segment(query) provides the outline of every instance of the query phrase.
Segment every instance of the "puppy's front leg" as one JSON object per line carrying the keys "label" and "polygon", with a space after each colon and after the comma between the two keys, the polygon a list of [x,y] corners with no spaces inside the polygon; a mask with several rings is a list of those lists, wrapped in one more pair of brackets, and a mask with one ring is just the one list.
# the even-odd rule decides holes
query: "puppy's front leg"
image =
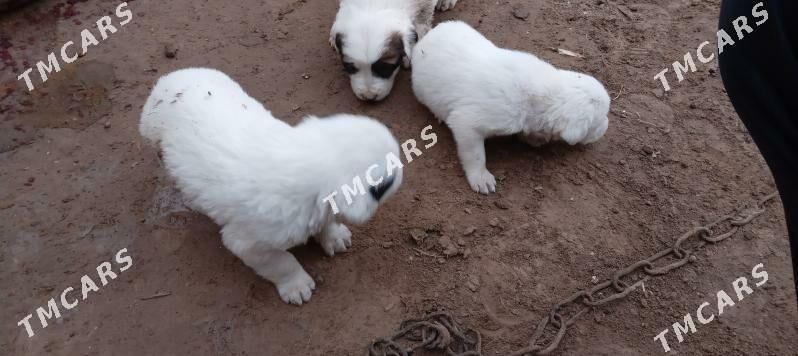
{"label": "puppy's front leg", "polygon": [[254,270],[258,275],[274,283],[282,300],[286,303],[299,305],[310,300],[312,292],[315,288],[315,283],[312,278],[302,267],[293,255],[287,251],[276,249],[262,248],[252,245],[244,248],[235,250],[231,249],[243,262]]}
{"label": "puppy's front leg", "polygon": [[[459,157],[468,181],[472,189],[476,192],[484,194],[488,194],[496,191],[496,182],[494,176],[486,169],[486,159],[484,147],[484,137],[473,129],[469,127],[456,127],[451,127],[457,146]],[[448,120],[455,122],[461,120],[453,120]]]}
{"label": "puppy's front leg", "polygon": [[345,225],[331,220],[323,229],[320,233],[315,236],[316,240],[323,249],[329,256],[333,256],[337,252],[345,252],[351,245],[351,232]]}

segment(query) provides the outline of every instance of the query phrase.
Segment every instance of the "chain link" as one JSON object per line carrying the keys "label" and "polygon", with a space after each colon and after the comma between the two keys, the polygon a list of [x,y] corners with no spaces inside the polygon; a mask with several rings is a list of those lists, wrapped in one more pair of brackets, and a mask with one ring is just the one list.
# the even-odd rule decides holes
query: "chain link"
{"label": "chain link", "polygon": [[[448,313],[438,312],[419,319],[410,319],[402,322],[398,331],[391,337],[378,339],[370,344],[368,348],[368,356],[412,356],[414,350],[421,348],[432,350],[445,350],[448,356],[481,356],[481,335],[476,329],[464,329]],[[414,345],[407,348],[399,344],[400,340],[413,341]]]}
{"label": "chain link", "polygon": [[[724,216],[707,225],[695,228],[680,237],[668,248],[617,271],[611,278],[588,289],[578,291],[553,306],[549,314],[542,318],[530,339],[528,346],[512,353],[513,356],[546,355],[557,349],[569,326],[573,324],[577,318],[590,309],[625,297],[643,283],[652,277],[663,275],[695,260],[695,252],[708,244],[715,244],[728,238],[766,211],[765,206],[777,197],[777,193],[772,193],[759,200],[753,208],[743,210],[739,208],[736,214]],[[655,263],[670,257],[674,259],[670,263],[657,267]],[[713,231],[724,225],[729,225],[724,232],[713,236]],[[683,247],[688,241],[697,238],[694,246],[688,250]],[[557,330],[546,342],[543,337],[547,330]],[[632,278],[639,275],[636,282],[632,284],[622,281],[624,277]],[[570,308],[572,315],[566,318],[562,310]],[[598,300],[605,290],[612,293]]]}

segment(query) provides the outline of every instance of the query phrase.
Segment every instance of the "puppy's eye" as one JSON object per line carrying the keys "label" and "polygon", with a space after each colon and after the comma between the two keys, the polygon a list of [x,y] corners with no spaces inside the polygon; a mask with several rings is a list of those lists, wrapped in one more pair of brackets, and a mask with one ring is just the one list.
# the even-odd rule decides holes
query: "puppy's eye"
{"label": "puppy's eye", "polygon": [[400,61],[388,62],[380,60],[373,64],[371,69],[375,76],[385,79],[389,79],[393,74],[395,70],[399,67]]}
{"label": "puppy's eye", "polygon": [[344,71],[349,74],[354,74],[358,72],[358,70],[354,65],[353,63],[347,62],[343,62]]}

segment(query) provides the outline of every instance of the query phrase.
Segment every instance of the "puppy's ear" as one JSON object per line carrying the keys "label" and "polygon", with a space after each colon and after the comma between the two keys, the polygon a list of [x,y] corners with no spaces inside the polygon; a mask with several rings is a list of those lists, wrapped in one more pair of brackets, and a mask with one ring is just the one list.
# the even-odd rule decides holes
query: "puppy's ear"
{"label": "puppy's ear", "polygon": [[370,187],[369,191],[371,195],[375,200],[379,202],[386,192],[390,189],[394,182],[394,178],[392,175],[391,177],[382,181],[379,185]]}
{"label": "puppy's ear", "polygon": [[335,33],[331,35],[330,39],[330,43],[331,47],[335,50],[337,54],[342,55],[343,55],[342,49],[343,43],[343,35],[340,33]]}
{"label": "puppy's ear", "polygon": [[413,46],[417,43],[419,38],[418,34],[413,27],[409,31],[402,36],[403,41],[402,42],[403,47],[402,52],[403,52],[402,63],[404,68],[408,69],[411,65],[411,58],[412,50]]}

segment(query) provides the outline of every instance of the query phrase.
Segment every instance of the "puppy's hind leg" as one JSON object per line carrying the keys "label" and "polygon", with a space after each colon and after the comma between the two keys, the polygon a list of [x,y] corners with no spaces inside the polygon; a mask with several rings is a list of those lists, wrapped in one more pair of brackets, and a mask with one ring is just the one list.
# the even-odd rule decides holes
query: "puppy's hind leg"
{"label": "puppy's hind leg", "polygon": [[323,249],[329,256],[333,256],[337,252],[345,252],[351,245],[351,231],[343,224],[331,220],[323,229],[320,233],[315,236],[316,240]]}
{"label": "puppy's hind leg", "polygon": [[441,11],[446,11],[454,8],[458,0],[438,0],[437,3],[436,8]]}
{"label": "puppy's hind leg", "polygon": [[230,250],[259,275],[275,284],[281,299],[286,303],[299,305],[310,300],[312,292],[315,288],[315,283],[292,254],[286,251],[265,246],[253,241],[249,238],[242,240],[238,234],[247,232],[243,229],[237,229],[235,225],[228,224],[222,229],[223,241],[226,247]]}
{"label": "puppy's hind leg", "polygon": [[[472,189],[476,192],[484,194],[488,194],[496,191],[496,182],[494,176],[486,169],[486,158],[484,146],[484,141],[485,137],[472,128],[454,125],[450,125],[457,145],[458,154],[468,181]],[[450,117],[446,122],[457,122],[458,120]],[[458,119],[461,121],[466,121],[466,119]]]}

